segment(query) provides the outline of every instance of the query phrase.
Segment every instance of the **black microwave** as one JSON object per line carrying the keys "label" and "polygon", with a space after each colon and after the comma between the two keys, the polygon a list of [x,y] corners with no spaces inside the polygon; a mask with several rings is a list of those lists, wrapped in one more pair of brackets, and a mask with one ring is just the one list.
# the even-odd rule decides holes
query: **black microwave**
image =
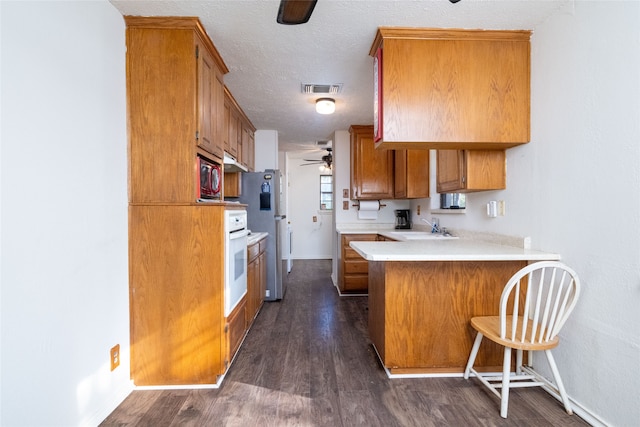
{"label": "black microwave", "polygon": [[199,173],[199,181],[198,200],[221,200],[221,184],[222,180],[220,164],[214,162],[200,156],[197,156]]}

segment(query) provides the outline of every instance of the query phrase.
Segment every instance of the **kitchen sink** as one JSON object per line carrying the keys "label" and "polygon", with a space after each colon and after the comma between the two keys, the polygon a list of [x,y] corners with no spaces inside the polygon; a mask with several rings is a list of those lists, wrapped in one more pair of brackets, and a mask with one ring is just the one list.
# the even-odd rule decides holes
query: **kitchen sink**
{"label": "kitchen sink", "polygon": [[448,239],[458,239],[458,237],[436,233],[416,231],[393,231],[391,232],[387,232],[382,234],[399,241],[420,240]]}

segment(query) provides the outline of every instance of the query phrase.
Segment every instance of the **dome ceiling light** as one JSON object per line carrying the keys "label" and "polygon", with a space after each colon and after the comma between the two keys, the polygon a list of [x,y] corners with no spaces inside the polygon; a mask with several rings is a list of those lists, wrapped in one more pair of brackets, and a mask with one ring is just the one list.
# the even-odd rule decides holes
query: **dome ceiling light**
{"label": "dome ceiling light", "polygon": [[320,114],[333,114],[335,111],[335,100],[332,98],[320,98],[316,100],[316,111]]}

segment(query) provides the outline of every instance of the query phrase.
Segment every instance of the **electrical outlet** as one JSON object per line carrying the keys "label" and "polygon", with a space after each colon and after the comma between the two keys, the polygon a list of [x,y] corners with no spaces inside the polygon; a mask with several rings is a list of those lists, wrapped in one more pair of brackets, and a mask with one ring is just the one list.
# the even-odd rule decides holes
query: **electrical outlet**
{"label": "electrical outlet", "polygon": [[118,344],[111,348],[110,353],[110,363],[111,371],[115,370],[119,365],[120,363],[120,345]]}
{"label": "electrical outlet", "polygon": [[349,201],[343,201],[342,209],[345,210],[349,210]]}
{"label": "electrical outlet", "polygon": [[270,290],[267,289],[265,292],[265,297],[268,298],[270,297]]}
{"label": "electrical outlet", "polygon": [[420,215],[421,211],[421,206],[419,205],[417,205],[417,215]]}
{"label": "electrical outlet", "polygon": [[500,200],[499,202],[498,200],[498,215],[503,216],[505,216],[506,212],[505,202],[504,200]]}
{"label": "electrical outlet", "polygon": [[313,216],[312,219],[314,223],[317,222],[318,218],[317,220],[317,216]]}

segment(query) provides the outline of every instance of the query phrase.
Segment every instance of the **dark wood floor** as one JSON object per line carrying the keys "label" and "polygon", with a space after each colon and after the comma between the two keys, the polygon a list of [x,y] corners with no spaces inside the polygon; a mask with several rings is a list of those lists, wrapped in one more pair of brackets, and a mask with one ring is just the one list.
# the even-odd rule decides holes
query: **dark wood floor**
{"label": "dark wood floor", "polygon": [[100,425],[109,426],[414,426],[582,426],[589,425],[576,415],[568,416],[560,403],[538,388],[511,390],[508,420],[499,417],[499,400],[475,381],[459,378],[387,379],[367,335],[367,297],[339,297],[330,279],[331,262],[326,260],[305,261],[297,260],[287,279],[288,286],[284,301],[265,303],[220,388],[210,390],[135,391]]}

